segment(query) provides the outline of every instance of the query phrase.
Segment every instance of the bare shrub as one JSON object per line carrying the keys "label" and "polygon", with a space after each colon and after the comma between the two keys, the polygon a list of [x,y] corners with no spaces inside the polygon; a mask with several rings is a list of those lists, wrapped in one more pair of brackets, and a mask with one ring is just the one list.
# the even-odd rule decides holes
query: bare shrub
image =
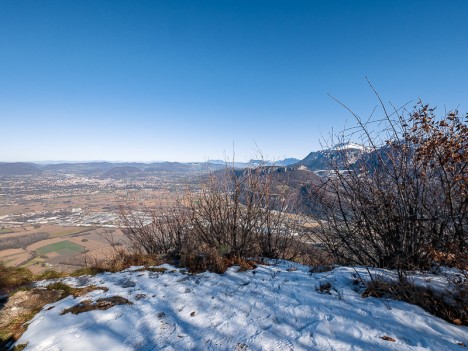
{"label": "bare shrub", "polygon": [[294,234],[291,229],[293,222],[285,210],[286,206],[283,200],[273,193],[271,185],[271,175],[267,167],[259,167],[254,169],[236,170],[227,167],[223,172],[213,173],[209,176],[208,180],[202,187],[199,193],[190,193],[186,198],[186,205],[189,210],[192,234],[201,244],[211,248],[215,248],[223,255],[239,257],[250,257],[263,256],[271,258],[284,258],[288,255],[294,256],[293,244]]}
{"label": "bare shrub", "polygon": [[264,220],[259,207],[263,196],[258,190],[261,185],[259,177],[253,177],[250,170],[246,175],[237,175],[235,170],[227,170],[222,173],[214,173],[210,174],[207,181],[202,187],[199,193],[190,193],[186,198],[186,204],[189,209],[191,224],[194,238],[202,245],[216,249],[223,255],[245,256],[252,255],[259,249],[255,247],[256,230],[262,225]]}
{"label": "bare shrub", "polygon": [[[364,159],[356,163],[352,160],[340,160],[341,167],[334,163],[334,174],[324,186],[315,188],[314,199],[316,206],[315,218],[319,224],[310,236],[323,245],[341,263],[352,263],[401,269],[428,268],[435,249],[439,254],[454,254],[466,263],[466,252],[468,221],[467,171],[468,157],[468,138],[467,117],[462,118],[455,110],[438,119],[431,108],[419,102],[412,113],[395,118],[384,109],[384,119],[364,122],[355,114],[361,139],[373,150]],[[378,134],[372,132],[377,124],[380,129]]]}
{"label": "bare shrub", "polygon": [[121,219],[124,233],[129,240],[134,251],[141,251],[146,254],[179,254],[187,247],[190,240],[188,233],[190,233],[187,212],[183,206],[154,210],[149,209],[145,207],[135,210],[135,206],[120,206]]}
{"label": "bare shrub", "polygon": [[170,209],[151,209],[128,205],[121,208],[121,214],[123,230],[132,245],[132,250],[148,254],[180,256],[180,265],[192,267],[195,272],[205,268],[222,273],[230,265],[243,262],[243,259],[260,257],[293,259],[300,252],[300,228],[297,224],[297,220],[291,214],[286,212],[287,206],[286,201],[273,191],[270,168],[261,166],[256,168],[239,170],[227,165],[224,170],[209,173],[199,188],[188,192],[177,201],[177,206]]}
{"label": "bare shrub", "polygon": [[378,297],[376,298],[386,297],[407,302],[421,307],[432,314],[456,325],[468,325],[468,286],[464,285],[459,288],[443,294],[435,292],[429,288],[415,285],[405,279],[401,279],[395,282],[386,281],[382,279],[374,279],[368,283],[366,288],[362,295],[364,297]]}
{"label": "bare shrub", "polygon": [[258,237],[260,248],[260,256],[275,259],[296,260],[301,258],[304,253],[304,248],[305,244],[303,238],[303,225],[295,216],[287,211],[289,205],[285,199],[274,196],[269,196],[269,200],[268,207],[265,213],[265,222],[260,231]]}

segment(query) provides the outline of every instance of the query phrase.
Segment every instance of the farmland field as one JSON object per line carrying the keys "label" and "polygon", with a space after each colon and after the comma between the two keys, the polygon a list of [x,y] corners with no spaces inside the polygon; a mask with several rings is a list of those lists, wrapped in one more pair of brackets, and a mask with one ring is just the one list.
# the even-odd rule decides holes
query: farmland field
{"label": "farmland field", "polygon": [[185,175],[170,173],[161,173],[145,178],[129,180],[104,178],[97,175],[67,174],[52,171],[36,175],[0,177],[0,261],[9,266],[24,266],[36,273],[49,269],[54,269],[70,271],[80,268],[88,262],[103,259],[115,253],[109,242],[125,245],[125,238],[119,227],[119,205],[155,208],[162,208],[174,204],[178,191],[185,189]]}
{"label": "farmland field", "polygon": [[84,247],[67,240],[63,241],[41,247],[36,250],[39,254],[47,254],[51,252],[56,252],[60,254],[67,254],[72,253],[70,254],[77,253],[83,251]]}
{"label": "farmland field", "polygon": [[[35,273],[41,272],[48,269],[53,269],[65,271],[72,271],[79,268],[84,265],[87,259],[100,259],[112,254],[112,249],[108,241],[109,237],[113,238],[114,242],[122,242],[123,238],[122,233],[119,229],[80,227],[69,227],[51,226],[47,225],[40,228],[24,227],[21,231],[16,233],[2,234],[0,238],[4,238],[17,239],[21,242],[25,242],[27,246],[0,250],[0,262],[10,266],[19,266],[26,267]],[[40,233],[49,234],[35,243],[28,244],[26,239],[36,236]]]}

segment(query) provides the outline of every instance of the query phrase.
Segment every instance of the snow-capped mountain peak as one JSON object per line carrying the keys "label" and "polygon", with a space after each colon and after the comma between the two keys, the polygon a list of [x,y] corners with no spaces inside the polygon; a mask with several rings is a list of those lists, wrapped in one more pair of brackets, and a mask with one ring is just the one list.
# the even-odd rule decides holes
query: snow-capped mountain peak
{"label": "snow-capped mountain peak", "polygon": [[349,141],[348,142],[342,143],[337,144],[330,149],[332,151],[351,150],[360,150],[366,152],[370,151],[369,150],[369,148],[363,145]]}

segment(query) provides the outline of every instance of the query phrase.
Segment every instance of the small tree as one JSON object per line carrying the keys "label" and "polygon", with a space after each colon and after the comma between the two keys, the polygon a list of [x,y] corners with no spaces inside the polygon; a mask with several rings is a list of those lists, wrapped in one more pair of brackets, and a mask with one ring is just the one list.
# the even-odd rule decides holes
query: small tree
{"label": "small tree", "polygon": [[334,164],[334,174],[324,186],[315,189],[314,196],[319,226],[312,237],[324,244],[339,262],[361,264],[402,269],[426,267],[430,262],[431,253],[435,251],[454,254],[466,258],[464,252],[467,242],[468,217],[467,210],[467,190],[468,136],[467,121],[453,111],[440,119],[435,118],[434,110],[420,102],[409,115],[393,119],[385,112],[385,119],[378,121],[386,133],[385,143],[379,144],[375,135],[370,132],[369,122],[365,123],[356,115],[358,126],[366,143],[372,150],[365,158],[355,163],[345,160],[343,169]]}

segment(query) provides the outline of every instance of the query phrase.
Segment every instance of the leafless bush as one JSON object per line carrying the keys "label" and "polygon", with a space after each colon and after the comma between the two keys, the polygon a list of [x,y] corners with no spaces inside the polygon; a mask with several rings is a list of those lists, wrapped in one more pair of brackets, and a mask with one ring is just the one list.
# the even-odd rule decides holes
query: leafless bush
{"label": "leafless bush", "polygon": [[[455,254],[466,259],[468,220],[467,166],[468,162],[468,136],[467,117],[463,118],[455,111],[437,119],[433,110],[420,102],[410,114],[392,118],[395,114],[387,113],[383,104],[385,117],[377,122],[380,129],[380,134],[373,134],[373,121],[364,122],[355,114],[363,140],[373,150],[364,159],[356,163],[345,160],[343,167],[334,166],[334,175],[325,186],[315,189],[314,198],[317,210],[316,219],[320,225],[311,236],[324,245],[340,263],[352,263],[401,269],[427,268],[435,251],[441,254]],[[384,144],[379,143],[377,135],[385,135]]]}
{"label": "leafless bush", "polygon": [[225,265],[240,262],[242,258],[253,258],[261,256],[272,258],[294,258],[300,250],[300,236],[296,221],[286,210],[286,203],[281,197],[273,192],[271,184],[271,174],[267,167],[239,170],[227,166],[224,170],[210,173],[203,184],[196,190],[188,192],[177,202],[177,206],[170,209],[153,209],[125,206],[121,208],[121,214],[123,230],[135,249],[148,254],[167,254],[180,256],[182,265],[193,265],[195,270],[199,270],[199,266],[215,267],[214,271],[224,271]]}
{"label": "leafless bush", "polygon": [[186,204],[190,214],[190,221],[193,237],[203,245],[216,249],[224,255],[239,257],[250,257],[263,256],[273,258],[284,258],[289,255],[294,256],[293,246],[294,242],[293,221],[285,211],[285,202],[273,193],[271,185],[271,176],[267,168],[260,167],[254,169],[236,170],[229,168],[221,172],[211,174],[199,193],[191,193],[186,199]]}
{"label": "leafless bush", "polygon": [[183,250],[189,246],[190,238],[188,234],[190,233],[187,211],[183,206],[154,210],[149,209],[144,207],[136,210],[134,206],[120,206],[122,224],[124,233],[130,241],[133,250],[137,251],[141,251],[147,254],[180,254]]}

